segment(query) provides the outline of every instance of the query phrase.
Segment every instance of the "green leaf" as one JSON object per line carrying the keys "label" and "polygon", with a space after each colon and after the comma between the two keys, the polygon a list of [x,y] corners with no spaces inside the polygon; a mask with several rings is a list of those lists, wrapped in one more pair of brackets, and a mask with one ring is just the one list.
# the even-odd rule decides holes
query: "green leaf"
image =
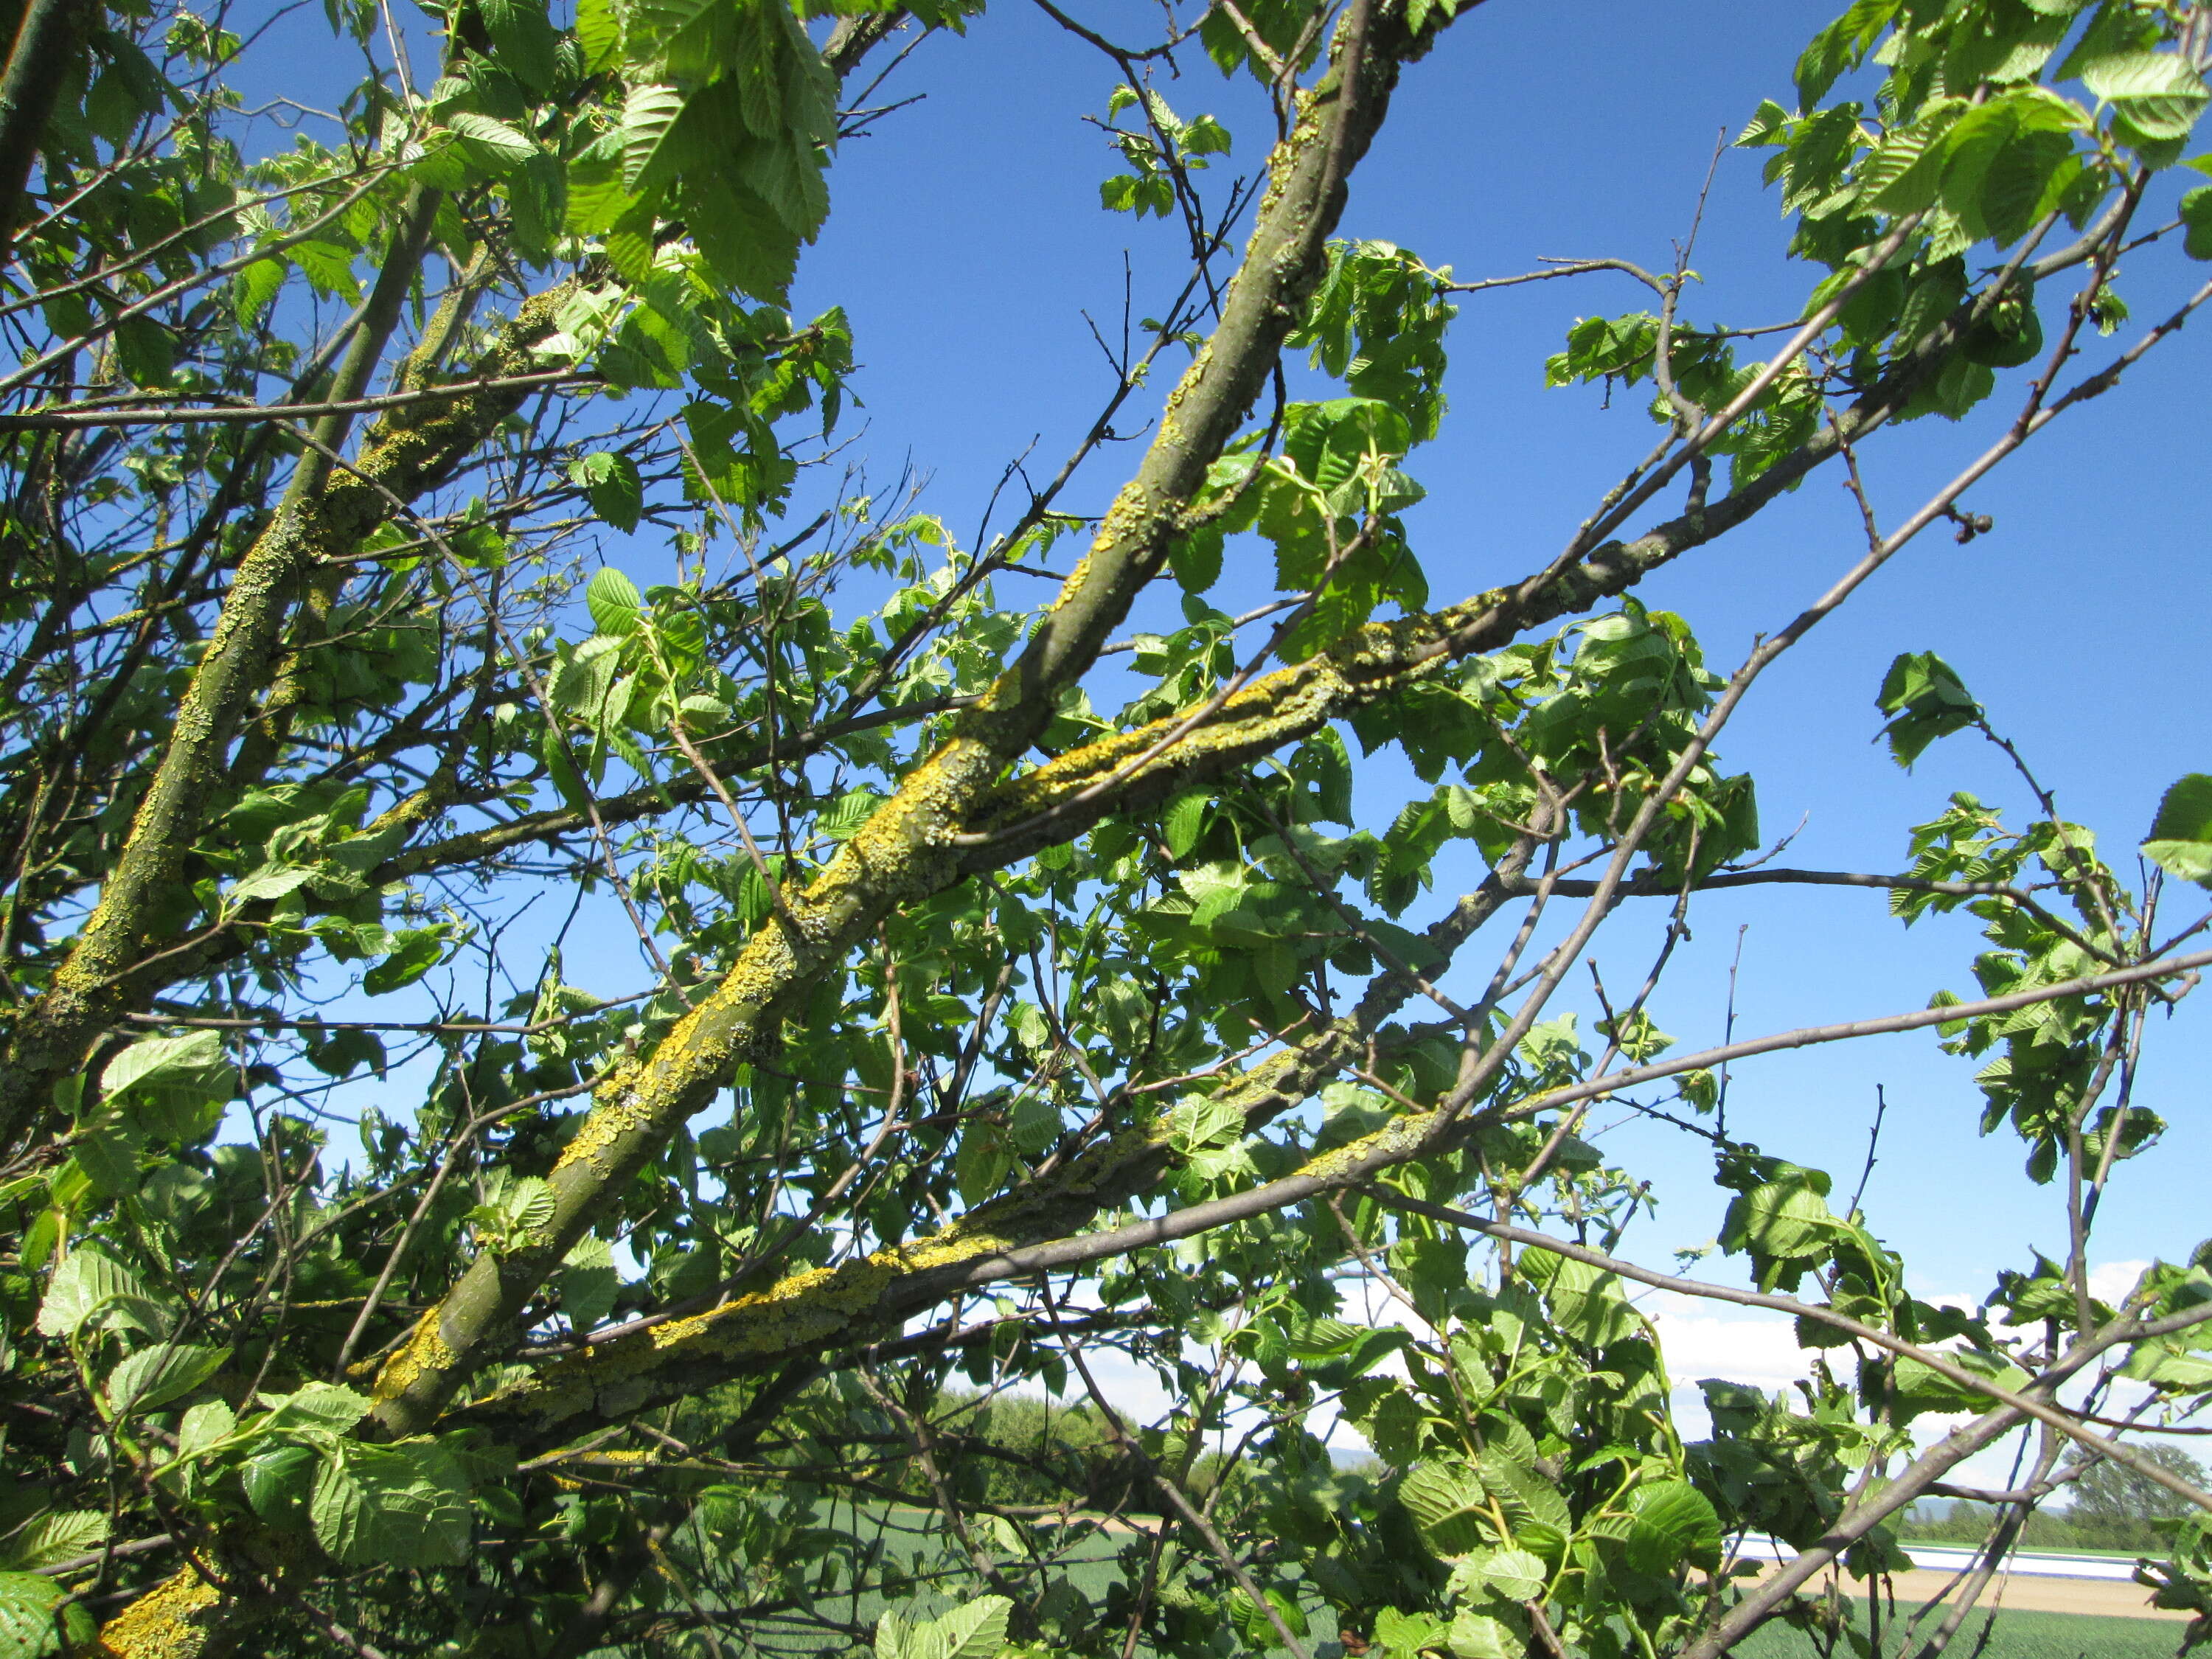
{"label": "green leaf", "polygon": [[0,1560],[11,1571],[27,1572],[84,1554],[108,1537],[110,1528],[107,1514],[99,1510],[51,1510],[21,1525],[0,1547]]}
{"label": "green leaf", "polygon": [[1908,769],[1929,744],[1942,737],[1974,725],[1983,712],[1951,666],[1933,653],[1902,653],[1893,660],[1877,696],[1878,708],[1893,717],[1883,728],[1897,763]]}
{"label": "green leaf", "polygon": [[1826,1253],[1840,1224],[1826,1202],[1826,1178],[1812,1171],[1793,1171],[1780,1178],[1759,1184],[1731,1203],[1721,1236],[1722,1247],[1733,1251],[1747,1249],[1759,1256],[1788,1259],[1814,1258]]}
{"label": "green leaf", "polygon": [[1170,1140],[1178,1152],[1188,1155],[1210,1146],[1224,1144],[1242,1132],[1244,1116],[1235,1103],[1224,1097],[1194,1095],[1184,1097],[1170,1115]]}
{"label": "green leaf", "polygon": [[635,630],[644,611],[642,596],[634,582],[623,572],[611,566],[604,567],[593,574],[586,588],[586,605],[598,633],[606,636],[624,636]]}
{"label": "green leaf", "polygon": [[1207,592],[1220,577],[1224,548],[1224,536],[1218,524],[1204,525],[1176,537],[1170,546],[1170,563],[1176,582],[1186,594],[1199,595]]}
{"label": "green leaf", "polygon": [[543,0],[477,0],[479,11],[494,48],[496,64],[542,98],[553,90],[558,70],[557,50],[559,37],[548,19]]}
{"label": "green leaf", "polygon": [[2176,141],[2187,137],[2209,99],[2206,86],[2195,70],[2179,55],[2167,52],[2130,52],[2103,58],[2086,66],[2081,76],[2083,84],[2095,95],[2113,104],[2118,112],[2144,138],[2154,141]]}
{"label": "green leaf", "polygon": [[362,976],[362,989],[370,996],[385,994],[420,980],[437,965],[442,956],[446,936],[442,929],[435,927],[407,931],[397,936],[392,951]]}
{"label": "green leaf", "polygon": [[614,1264],[610,1241],[595,1235],[586,1235],[568,1255],[556,1279],[562,1310],[575,1332],[589,1331],[607,1316],[620,1290],[621,1277]]}
{"label": "green leaf", "polygon": [[638,189],[641,178],[660,155],[661,147],[686,104],[684,93],[672,86],[647,83],[631,87],[626,100],[621,128],[625,183],[633,190]]}
{"label": "green leaf", "polygon": [[1710,1500],[1686,1480],[1666,1480],[1638,1487],[1631,1502],[1635,1522],[1626,1544],[1630,1561],[1639,1571],[1662,1576],[1671,1575],[1684,1563],[1711,1570],[1719,1565],[1723,1531],[1720,1517]]}
{"label": "green leaf", "polygon": [[2184,247],[2188,257],[2201,260],[2212,260],[2212,185],[2196,187],[2184,194],[2179,204],[2180,216],[2186,228]]}
{"label": "green leaf", "polygon": [[281,259],[267,258],[257,259],[242,269],[234,280],[232,293],[232,313],[242,326],[250,326],[264,311],[283,285],[288,268]]}
{"label": "green leaf", "polygon": [[1455,1659],[1521,1659],[1528,1650],[1528,1644],[1514,1633],[1510,1627],[1494,1616],[1462,1609],[1455,1614],[1446,1637],[1446,1643]]}
{"label": "green leaf", "polygon": [[2142,849],[2145,856],[2176,878],[2212,887],[2212,775],[2190,774],[2179,780],[2165,794]]}
{"label": "green leaf", "polygon": [[541,736],[538,750],[557,793],[566,805],[578,813],[586,812],[590,801],[581,776],[568,750],[558,725],[549,721]]}
{"label": "green leaf", "polygon": [[9,1659],[38,1659],[90,1641],[94,1627],[90,1616],[80,1604],[58,1613],[57,1610],[69,1590],[59,1580],[31,1573],[0,1571],[0,1655]]}
{"label": "green leaf", "polygon": [[1543,1252],[1529,1252],[1520,1269],[1541,1285],[1562,1331],[1590,1347],[1604,1347],[1638,1332],[1642,1326],[1624,1297],[1619,1278],[1588,1264]]}
{"label": "green leaf", "polygon": [[[1483,1452],[1480,1468],[1482,1482],[1504,1511],[1516,1534],[1525,1542],[1540,1549],[1562,1545],[1573,1526],[1567,1504],[1555,1485],[1528,1462],[1513,1455],[1500,1439],[1493,1437]],[[1534,1447],[1526,1445],[1523,1449],[1533,1458]]]}
{"label": "green leaf", "polygon": [[1171,855],[1179,860],[1188,855],[1194,847],[1205,823],[1213,793],[1203,790],[1193,790],[1176,797],[1170,804],[1163,817],[1163,837]]}
{"label": "green leaf", "polygon": [[252,902],[279,899],[307,884],[315,872],[301,866],[280,866],[259,870],[234,885],[223,895],[227,902],[234,906]]}
{"label": "green leaf", "polygon": [[216,1030],[204,1030],[181,1036],[147,1038],[117,1054],[101,1072],[102,1095],[117,1104],[127,1129],[182,1145],[198,1145],[213,1133],[220,1121],[221,1105],[230,1098],[237,1084],[237,1070]]}
{"label": "green leaf", "polygon": [[198,1092],[210,1086],[215,1075],[229,1072],[218,1031],[203,1029],[181,1036],[146,1038],[118,1053],[101,1071],[101,1091],[110,1097],[136,1087],[152,1091],[178,1086]]}
{"label": "green leaf", "polygon": [[152,1410],[192,1391],[219,1369],[227,1357],[227,1350],[207,1346],[158,1344],[127,1356],[111,1371],[102,1387],[111,1410],[118,1418]]}
{"label": "green leaf", "polygon": [[96,1315],[119,1302],[144,1300],[144,1288],[136,1274],[93,1245],[82,1245],[72,1251],[52,1273],[36,1321],[40,1333],[52,1336],[74,1336]]}
{"label": "green leaf", "polygon": [[465,1481],[450,1455],[430,1441],[419,1440],[380,1447],[342,1441],[325,1449],[308,1504],[316,1540],[341,1565],[350,1566],[420,1567],[456,1564],[465,1558],[473,1522]]}
{"label": "green leaf", "polygon": [[320,1455],[313,1447],[289,1442],[255,1451],[240,1468],[240,1484],[255,1514],[272,1525],[289,1531],[304,1530],[310,1523],[310,1500]]}
{"label": "green leaf", "polygon": [[1004,1596],[988,1595],[974,1598],[928,1624],[915,1627],[904,1650],[904,1659],[993,1659],[1004,1644],[1012,1602]]}
{"label": "green leaf", "polygon": [[2083,84],[2096,96],[2107,100],[2204,94],[2203,83],[2193,68],[2179,54],[2151,52],[2133,52],[2106,57],[2085,66],[2080,76]]}
{"label": "green leaf", "polygon": [[76,1164],[102,1196],[116,1200],[137,1192],[140,1176],[139,1156],[144,1146],[143,1136],[118,1113],[106,1111],[83,1126],[71,1144]]}
{"label": "green leaf", "polygon": [[1539,1596],[1550,1577],[1544,1560],[1532,1553],[1516,1547],[1488,1552],[1474,1559],[1485,1583],[1500,1595],[1515,1601],[1525,1601]]}
{"label": "green leaf", "polygon": [[817,818],[817,829],[831,841],[842,842],[849,839],[866,823],[884,804],[884,798],[869,789],[848,790]]}
{"label": "green leaf", "polygon": [[309,240],[288,248],[287,256],[307,276],[311,285],[325,296],[336,296],[351,303],[360,299],[360,286],[353,270],[355,250],[323,240]]}
{"label": "green leaf", "polygon": [[622,18],[614,0],[578,0],[574,33],[583,51],[586,72],[597,75],[613,66],[620,55],[622,42]]}
{"label": "green leaf", "polygon": [[635,530],[641,516],[643,502],[642,482],[635,464],[628,455],[613,452],[599,452],[577,459],[569,467],[569,478],[583,489],[592,509],[603,521],[626,533]]}
{"label": "green leaf", "polygon": [[1847,11],[1818,34],[1802,56],[1794,71],[1802,111],[1809,112],[1820,102],[1840,76],[1860,63],[1870,46],[1905,4],[1905,0],[1856,0]]}
{"label": "green leaf", "polygon": [[372,1403],[367,1396],[342,1385],[315,1381],[287,1395],[262,1397],[270,1415],[256,1426],[273,1432],[317,1430],[334,1434],[346,1433],[368,1413]]}
{"label": "green leaf", "polygon": [[1751,118],[1732,143],[1738,147],[1770,147],[1784,143],[1784,134],[1790,120],[1789,112],[1777,101],[1770,98],[1762,100]]}
{"label": "green leaf", "polygon": [[458,137],[471,159],[490,172],[503,173],[536,155],[537,147],[527,136],[505,123],[488,116],[459,111],[447,118],[447,126]]}
{"label": "green leaf", "polygon": [[178,1430],[178,1450],[179,1456],[188,1455],[228,1436],[235,1428],[236,1416],[228,1404],[219,1399],[210,1399],[197,1403],[182,1413]]}
{"label": "green leaf", "polygon": [[1486,1506],[1486,1488],[1481,1476],[1465,1464],[1427,1462],[1418,1464],[1401,1481],[1398,1498],[1416,1522],[1431,1548],[1441,1556],[1465,1555],[1482,1547],[1492,1524]]}

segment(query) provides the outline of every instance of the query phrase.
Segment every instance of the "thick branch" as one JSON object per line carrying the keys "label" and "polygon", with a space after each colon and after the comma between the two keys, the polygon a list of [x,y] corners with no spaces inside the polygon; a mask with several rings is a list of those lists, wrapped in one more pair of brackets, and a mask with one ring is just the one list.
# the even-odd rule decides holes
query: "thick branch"
{"label": "thick branch", "polygon": [[[1146,1190],[1172,1161],[1164,1124],[1131,1127],[1042,1187],[993,1201],[931,1236],[835,1269],[814,1269],[691,1318],[659,1325],[549,1368],[540,1376],[449,1414],[449,1423],[481,1423],[526,1449],[556,1444],[605,1419],[620,1418],[860,1339],[968,1289],[1125,1256],[1364,1183],[1381,1172],[1455,1146],[1486,1123],[1525,1116],[1661,1075],[1709,1067],[1732,1058],[1992,1013],[2151,978],[2172,976],[2212,963],[2212,951],[1954,1007],[1776,1034],[1550,1092],[1481,1115],[1437,1109],[1408,1114],[1344,1146],[1311,1158],[1298,1171],[1236,1194],[1097,1233],[1073,1232],[1086,1218]],[[1413,988],[1404,975],[1386,975],[1352,1015],[1298,1048],[1261,1063],[1223,1093],[1242,1110],[1248,1133],[1297,1103],[1359,1051],[1358,1030],[1375,1029]],[[1487,887],[1454,914],[1485,917],[1495,909]]]}
{"label": "thick branch", "polygon": [[[433,487],[512,411],[522,394],[494,391],[425,410],[389,414],[368,431],[360,458],[336,477],[314,450],[303,457],[279,513],[240,562],[210,641],[179,703],[169,740],[100,902],[41,1000],[21,1017],[0,1071],[0,1144],[13,1144],[42,1112],[53,1079],[77,1070],[91,1046],[122,1012],[123,988],[179,878],[185,854],[218,799],[228,747],[270,673],[304,574],[318,561],[349,550],[390,514],[392,500],[406,501]],[[562,283],[525,304],[481,367],[483,379],[498,380],[524,371],[570,290]],[[364,320],[363,337],[387,338],[406,289],[408,248],[397,243],[387,262],[389,317]],[[416,246],[429,227],[427,210],[410,227]],[[380,351],[356,353],[363,380]],[[334,416],[324,445],[343,437],[343,417]]]}
{"label": "thick branch", "polygon": [[[731,1376],[773,1368],[832,1346],[848,1349],[977,1280],[966,1265],[1019,1247],[1066,1237],[1101,1213],[1156,1187],[1176,1161],[1164,1123],[1145,1122],[1128,1127],[1040,1182],[984,1205],[933,1236],[838,1269],[810,1271],[692,1317],[647,1326],[550,1367],[538,1377],[452,1413],[447,1420],[483,1423],[522,1447],[556,1444],[597,1422],[679,1399]],[[1379,975],[1352,1012],[1291,1048],[1249,1067],[1216,1090],[1213,1097],[1235,1107],[1249,1134],[1302,1103],[1332,1077],[1365,1057],[1369,1044],[1418,989],[1416,976],[1396,972]],[[1498,911],[1535,844],[1531,841],[1424,934],[1425,945],[1446,958]]]}
{"label": "thick branch", "polygon": [[1300,100],[1300,120],[1271,157],[1272,185],[1261,206],[1245,258],[1224,298],[1220,323],[1169,398],[1156,437],[1021,659],[962,716],[953,735],[843,847],[825,872],[754,935],[722,983],[656,1048],[607,1083],[552,1175],[553,1214],[511,1254],[481,1254],[379,1378],[377,1423],[385,1434],[416,1433],[434,1421],[464,1378],[510,1339],[517,1316],[578,1238],[681,1123],[707,1105],[743,1059],[774,1048],[787,1014],[890,910],[945,888],[965,872],[949,840],[1055,714],[1060,694],[1089,667],[1140,590],[1161,568],[1215,460],[1238,429],[1276,365],[1281,345],[1326,267],[1326,244],[1345,203],[1346,177],[1381,123],[1401,63],[1426,47],[1393,6],[1371,30],[1340,30],[1334,65]]}
{"label": "thick branch", "polygon": [[27,0],[0,82],[0,267],[10,260],[30,173],[39,155],[58,92],[71,81],[69,70],[97,9],[95,0]]}

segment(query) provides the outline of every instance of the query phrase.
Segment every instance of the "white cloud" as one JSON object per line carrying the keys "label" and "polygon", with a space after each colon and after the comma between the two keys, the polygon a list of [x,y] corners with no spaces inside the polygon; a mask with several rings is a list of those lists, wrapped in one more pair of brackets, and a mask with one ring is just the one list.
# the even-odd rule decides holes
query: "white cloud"
{"label": "white cloud", "polygon": [[1724,1314],[1704,1310],[1710,1306],[1673,1293],[1659,1292],[1640,1301],[1659,1333],[1668,1374],[1680,1383],[1692,1383],[1706,1377],[1719,1377],[1773,1391],[1810,1374],[1809,1357],[1797,1346],[1793,1321],[1783,1316]]}
{"label": "white cloud", "polygon": [[2147,1259],[2111,1262],[2093,1266],[2089,1276],[2089,1289],[2094,1298],[2117,1305],[2133,1290],[2142,1274],[2152,1265]]}

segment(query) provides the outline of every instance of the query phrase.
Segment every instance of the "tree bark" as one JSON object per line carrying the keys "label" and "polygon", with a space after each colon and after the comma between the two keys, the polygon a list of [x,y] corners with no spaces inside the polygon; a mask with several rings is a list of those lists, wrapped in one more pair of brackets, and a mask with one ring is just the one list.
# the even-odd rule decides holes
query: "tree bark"
{"label": "tree bark", "polygon": [[16,30],[4,73],[0,75],[0,269],[11,260],[15,232],[21,219],[30,173],[43,149],[46,133],[57,99],[96,13],[95,0],[27,0]]}
{"label": "tree bark", "polygon": [[1382,123],[1401,65],[1425,52],[1434,31],[1409,32],[1401,5],[1355,3],[1337,33],[1331,68],[1298,99],[1296,124],[1270,156],[1270,179],[1245,255],[1224,295],[1219,323],[1170,397],[1152,443],[1020,659],[960,719],[950,738],[842,848],[821,878],[756,933],[724,981],[649,1054],[626,1066],[605,1085],[552,1174],[553,1214],[514,1249],[480,1254],[379,1376],[376,1426],[390,1437],[422,1431],[435,1421],[466,1376],[510,1340],[519,1315],[604,1208],[686,1119],[705,1107],[743,1060],[773,1048],[787,1014],[889,911],[944,889],[965,874],[952,838],[1056,714],[1058,696],[1087,670],[1139,592],[1163,567],[1212,466],[1251,411],[1327,263],[1327,244],[1346,201],[1346,179]]}

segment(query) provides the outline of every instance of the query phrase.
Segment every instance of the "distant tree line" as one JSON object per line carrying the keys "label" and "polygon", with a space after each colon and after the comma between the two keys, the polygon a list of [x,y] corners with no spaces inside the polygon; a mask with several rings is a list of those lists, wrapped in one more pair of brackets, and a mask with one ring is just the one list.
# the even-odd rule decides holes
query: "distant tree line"
{"label": "distant tree line", "polygon": [[[2074,1474],[2072,1504],[2063,1510],[2037,1510],[2027,1516],[2019,1540],[2021,1547],[2163,1552],[2169,1545],[2172,1522],[2185,1516],[2186,1505],[2165,1488],[2136,1471],[2100,1461]],[[1908,1540],[1979,1543],[1989,1538],[1999,1518],[1996,1505],[1959,1500],[1940,1516],[1917,1510],[1905,1530]],[[2172,1444],[2146,1443],[2142,1449],[2148,1459],[2192,1484],[2203,1484],[2207,1472],[2197,1460]]]}

